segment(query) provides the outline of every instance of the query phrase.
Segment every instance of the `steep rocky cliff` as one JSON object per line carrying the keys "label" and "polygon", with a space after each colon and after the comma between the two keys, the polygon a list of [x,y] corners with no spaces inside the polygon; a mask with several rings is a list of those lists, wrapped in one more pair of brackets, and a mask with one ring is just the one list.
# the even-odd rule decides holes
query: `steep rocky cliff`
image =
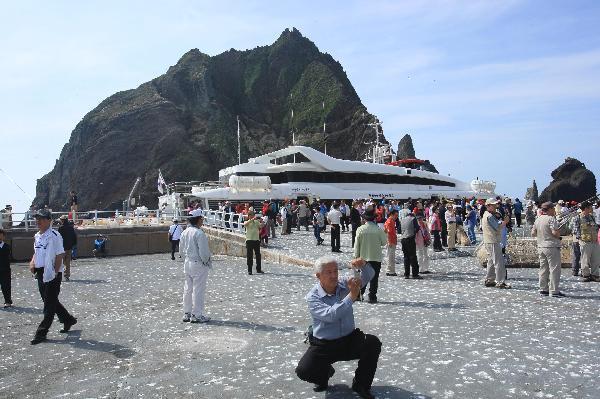
{"label": "steep rocky cliff", "polygon": [[273,44],[244,51],[231,50],[211,57],[195,49],[189,51],[163,75],[134,89],[116,93],[103,101],[86,115],[72,132],[69,142],[64,146],[53,170],[38,180],[34,205],[48,204],[54,209],[64,209],[69,190],[76,190],[80,196],[80,209],[113,209],[121,206],[137,176],[142,177],[141,202],[151,208],[157,204],[156,180],[159,167],[167,181],[216,180],[219,169],[237,163],[237,115],[241,122],[241,160],[291,145],[293,128],[297,143],[323,150],[325,139],[321,129],[326,122],[328,155],[347,159],[362,159],[367,150],[363,143],[372,140],[373,132],[367,125],[375,117],[368,113],[347,77],[341,65],[328,54],[321,53],[313,42],[302,36],[299,31],[286,29]]}

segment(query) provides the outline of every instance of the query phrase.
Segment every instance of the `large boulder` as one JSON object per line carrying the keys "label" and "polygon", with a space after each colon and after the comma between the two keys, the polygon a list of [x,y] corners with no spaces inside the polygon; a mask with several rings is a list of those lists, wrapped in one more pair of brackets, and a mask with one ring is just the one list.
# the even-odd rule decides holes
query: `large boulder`
{"label": "large boulder", "polygon": [[535,202],[539,201],[539,195],[537,185],[535,180],[533,180],[533,182],[532,187],[528,188],[525,195],[525,200],[530,200]]}
{"label": "large boulder", "polygon": [[560,200],[581,202],[596,195],[596,180],[594,174],[586,168],[584,164],[575,158],[567,158],[564,163],[554,170],[551,175],[553,180],[547,188],[543,190],[539,198],[541,202],[550,201],[556,202]]}

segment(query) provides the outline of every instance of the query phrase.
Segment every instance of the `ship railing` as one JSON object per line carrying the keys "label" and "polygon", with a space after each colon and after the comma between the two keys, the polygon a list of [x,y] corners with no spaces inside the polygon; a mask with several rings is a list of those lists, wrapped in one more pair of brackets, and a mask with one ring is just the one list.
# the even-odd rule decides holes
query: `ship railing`
{"label": "ship railing", "polygon": [[[175,219],[180,223],[184,223],[189,214],[187,210],[165,211],[159,210],[136,209],[128,212],[116,211],[100,211],[96,210],[85,212],[51,212],[54,227],[60,226],[60,218],[65,215],[78,229],[95,228],[111,228],[157,226],[169,226]],[[244,234],[245,230],[243,226],[246,216],[242,214],[224,212],[212,210],[204,210],[204,225],[237,233]],[[33,212],[15,213],[2,213],[0,217],[1,226],[4,230],[19,231],[37,231],[36,221]]]}

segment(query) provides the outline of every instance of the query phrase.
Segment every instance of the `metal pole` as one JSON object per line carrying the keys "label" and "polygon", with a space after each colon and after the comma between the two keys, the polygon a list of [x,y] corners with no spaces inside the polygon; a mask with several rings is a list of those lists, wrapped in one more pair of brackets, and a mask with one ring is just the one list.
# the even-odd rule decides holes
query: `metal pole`
{"label": "metal pole", "polygon": [[238,149],[238,165],[241,164],[241,150],[240,131],[240,123],[239,114],[237,117],[237,131]]}

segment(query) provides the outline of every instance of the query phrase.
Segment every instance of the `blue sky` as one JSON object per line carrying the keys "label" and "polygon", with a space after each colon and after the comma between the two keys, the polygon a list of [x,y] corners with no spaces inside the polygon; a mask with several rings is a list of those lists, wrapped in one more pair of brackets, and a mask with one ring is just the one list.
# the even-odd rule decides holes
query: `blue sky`
{"label": "blue sky", "polygon": [[6,176],[10,176],[32,197],[35,193],[35,180],[51,170],[76,123],[98,103],[115,92],[133,88],[161,74],[192,47],[213,56],[231,48],[244,49],[272,43],[286,27],[296,27],[322,50],[340,61],[366,107],[383,122],[385,136],[396,146],[403,134],[411,133],[418,156],[431,160],[441,172],[468,181],[476,177],[497,181],[497,192],[522,197],[534,177],[541,191],[550,181],[550,172],[568,156],[577,157],[597,175],[600,170],[599,143],[600,105],[600,2],[594,1],[349,1],[323,2],[239,1],[203,2],[199,1],[3,2],[0,29],[0,93],[0,137],[2,156],[0,179],[0,205],[10,203],[21,212],[30,201]]}

